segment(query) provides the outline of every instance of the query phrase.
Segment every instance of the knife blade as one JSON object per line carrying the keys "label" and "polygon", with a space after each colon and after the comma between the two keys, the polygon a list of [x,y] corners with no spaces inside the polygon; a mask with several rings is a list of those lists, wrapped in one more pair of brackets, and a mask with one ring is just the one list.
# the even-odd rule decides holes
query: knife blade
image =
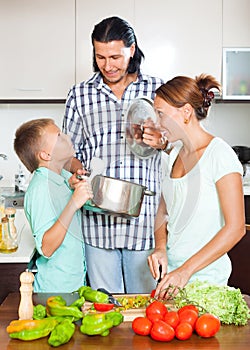
{"label": "knife blade", "polygon": [[98,288],[97,290],[106,294],[107,296],[108,294],[108,299],[110,304],[111,303],[115,305],[120,307],[122,306],[120,302],[119,304],[119,301],[109,292],[105,289],[103,288]]}

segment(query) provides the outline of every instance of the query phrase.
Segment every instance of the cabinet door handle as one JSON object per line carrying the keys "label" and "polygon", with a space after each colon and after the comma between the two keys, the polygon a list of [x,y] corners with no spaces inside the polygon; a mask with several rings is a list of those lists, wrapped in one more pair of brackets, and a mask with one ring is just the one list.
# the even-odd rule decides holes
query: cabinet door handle
{"label": "cabinet door handle", "polygon": [[41,88],[18,88],[15,90],[21,91],[25,91],[23,92],[28,91],[42,91],[45,89]]}

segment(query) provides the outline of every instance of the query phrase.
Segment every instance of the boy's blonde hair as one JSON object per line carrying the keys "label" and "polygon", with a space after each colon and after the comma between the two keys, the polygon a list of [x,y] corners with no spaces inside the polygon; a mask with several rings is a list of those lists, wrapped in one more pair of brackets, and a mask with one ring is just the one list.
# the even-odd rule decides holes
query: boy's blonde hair
{"label": "boy's blonde hair", "polygon": [[38,154],[41,150],[42,144],[42,137],[44,133],[44,129],[48,126],[55,123],[53,119],[47,118],[42,118],[40,119],[31,120],[23,124],[16,130],[14,142],[14,149],[19,158],[28,170],[32,173],[39,167],[39,161]]}

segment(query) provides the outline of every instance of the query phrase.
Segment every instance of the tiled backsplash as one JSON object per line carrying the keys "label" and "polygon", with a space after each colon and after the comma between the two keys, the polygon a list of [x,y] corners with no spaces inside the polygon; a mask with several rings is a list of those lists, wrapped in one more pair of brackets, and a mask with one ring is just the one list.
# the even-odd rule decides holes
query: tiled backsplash
{"label": "tiled backsplash", "polygon": [[[23,122],[33,119],[44,117],[53,118],[59,127],[61,127],[64,113],[65,106],[62,104],[0,104],[0,120],[2,121],[0,129],[0,153],[4,153],[8,156],[8,160],[4,160],[0,157],[0,174],[4,176],[0,182],[0,186],[14,186],[14,176],[18,171],[20,162],[13,149],[13,142],[15,131]],[[243,145],[250,146],[250,103],[236,104],[214,104],[204,125],[210,132],[225,139],[231,146],[236,145]],[[22,165],[22,168],[28,181],[30,177],[29,173]]]}

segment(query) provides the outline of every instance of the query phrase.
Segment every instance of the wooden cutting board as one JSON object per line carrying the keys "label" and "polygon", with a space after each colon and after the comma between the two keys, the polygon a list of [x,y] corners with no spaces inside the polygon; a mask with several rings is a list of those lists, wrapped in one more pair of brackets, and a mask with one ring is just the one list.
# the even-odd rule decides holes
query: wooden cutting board
{"label": "wooden cutting board", "polygon": [[[146,313],[146,307],[142,307],[140,308],[136,308],[119,311],[123,314],[124,318],[124,322],[131,322],[137,317],[145,317]],[[120,295],[122,294],[118,295],[114,295],[115,298],[128,297],[128,298],[133,297],[135,297],[139,295],[144,296],[149,296],[149,294],[128,294]],[[90,310],[93,304],[93,303],[86,301],[83,308],[83,313],[85,310],[85,312]],[[169,310],[174,309],[173,304],[171,304],[171,302],[165,304],[166,306]]]}

